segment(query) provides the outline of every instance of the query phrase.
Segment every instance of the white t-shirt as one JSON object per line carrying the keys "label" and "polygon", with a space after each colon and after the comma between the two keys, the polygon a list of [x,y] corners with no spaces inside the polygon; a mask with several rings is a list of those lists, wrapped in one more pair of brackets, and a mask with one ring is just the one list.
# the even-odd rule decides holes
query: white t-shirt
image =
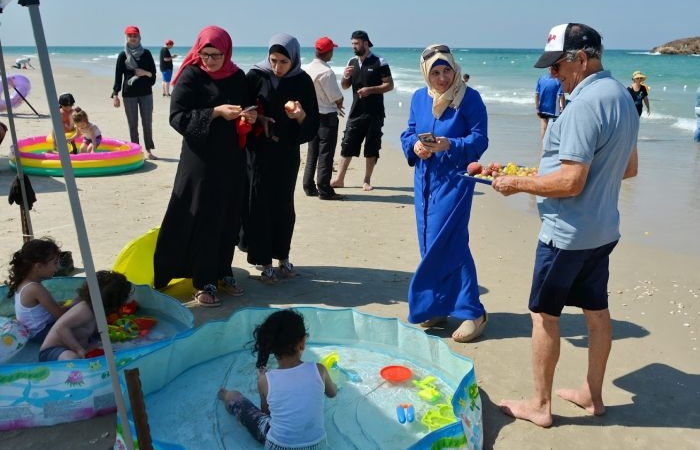
{"label": "white t-shirt", "polygon": [[338,86],[336,75],[328,64],[318,58],[314,58],[305,69],[307,73],[313,80],[319,107],[319,113],[324,114],[332,113],[339,111],[335,102],[343,98],[342,92]]}

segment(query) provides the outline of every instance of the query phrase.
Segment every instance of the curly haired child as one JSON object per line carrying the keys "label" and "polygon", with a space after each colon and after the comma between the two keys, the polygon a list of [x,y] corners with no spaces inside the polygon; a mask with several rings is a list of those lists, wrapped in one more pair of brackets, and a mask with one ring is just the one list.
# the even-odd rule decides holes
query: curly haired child
{"label": "curly haired child", "polygon": [[102,139],[101,131],[96,125],[90,122],[87,113],[78,106],[72,114],[72,119],[79,132],[83,137],[83,142],[80,147],[80,153],[94,153],[100,144]]}
{"label": "curly haired child", "polygon": [[[324,445],[326,436],[323,413],[324,396],[331,398],[336,396],[337,388],[323,365],[312,362],[303,362],[301,358],[306,344],[307,334],[303,316],[296,311],[285,309],[273,313],[261,324],[255,328],[253,353],[257,353],[258,387],[261,403],[260,409],[238,391],[221,388],[217,397],[224,402],[227,411],[235,416],[243,424],[253,437],[268,448],[279,450],[294,449],[314,450]],[[267,370],[266,366],[270,355],[274,355],[278,363],[278,369]]]}

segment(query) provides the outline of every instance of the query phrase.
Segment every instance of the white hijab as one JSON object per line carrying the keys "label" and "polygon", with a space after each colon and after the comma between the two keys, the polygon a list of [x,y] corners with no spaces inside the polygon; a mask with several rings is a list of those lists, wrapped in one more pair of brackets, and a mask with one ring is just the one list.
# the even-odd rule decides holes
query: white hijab
{"label": "white hijab", "polygon": [[[432,112],[435,118],[439,119],[440,117],[448,107],[457,108],[460,104],[466,92],[466,85],[462,80],[461,71],[461,67],[456,63],[452,54],[437,52],[427,60],[421,59],[420,65],[428,90],[428,94],[433,100]],[[429,78],[429,73],[436,61],[443,60],[454,70],[454,78],[452,84],[444,93],[440,93],[431,86]],[[441,44],[432,44],[425,49],[432,48]]]}

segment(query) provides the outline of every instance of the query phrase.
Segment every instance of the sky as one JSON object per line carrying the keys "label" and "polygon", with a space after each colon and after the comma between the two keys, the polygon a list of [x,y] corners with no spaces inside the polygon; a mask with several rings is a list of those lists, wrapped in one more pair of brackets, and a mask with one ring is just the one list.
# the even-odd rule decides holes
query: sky
{"label": "sky", "polygon": [[[550,27],[561,23],[578,22],[590,25],[602,34],[604,47],[610,49],[646,50],[676,39],[700,35],[700,0],[669,0],[654,3],[655,7],[645,6],[646,2],[624,2],[617,0],[599,0],[546,2],[539,0],[484,0],[478,3],[465,0],[420,1],[400,0],[355,0],[340,2],[332,0],[199,0],[195,1],[171,0],[43,0],[38,7],[48,46],[121,46],[124,41],[123,31],[126,25],[140,26],[144,47],[160,47],[166,39],[173,39],[176,46],[190,46],[201,28],[208,25],[218,25],[230,32],[235,46],[266,46],[270,36],[283,31],[295,36],[303,47],[312,46],[316,38],[327,35],[343,47],[349,46],[351,32],[358,29],[366,30],[376,47],[422,47],[438,42],[461,48],[543,48]],[[28,7],[20,6],[17,0],[0,0],[7,4],[0,15],[0,39],[3,46],[31,45],[35,43]]]}

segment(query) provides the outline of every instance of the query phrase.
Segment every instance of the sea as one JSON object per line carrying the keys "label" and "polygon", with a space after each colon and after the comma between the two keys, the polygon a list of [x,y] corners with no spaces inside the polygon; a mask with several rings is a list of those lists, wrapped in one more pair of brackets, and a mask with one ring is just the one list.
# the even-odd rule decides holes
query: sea
{"label": "sea", "polygon": [[[623,240],[700,257],[700,146],[694,142],[696,90],[700,88],[700,56],[654,54],[644,50],[605,50],[602,63],[623,85],[628,85],[633,71],[640,70],[648,76],[646,83],[650,90],[651,114],[642,113],[638,142],[640,163],[638,177],[624,181],[620,201]],[[532,68],[542,50],[526,49],[452,48],[463,73],[470,73],[469,85],[480,92],[489,113],[489,148],[482,158],[483,162],[512,162],[527,166],[536,166],[540,155],[539,126],[534,107],[534,89],[537,80],[546,70]],[[412,93],[425,85],[419,66],[420,48],[387,48],[373,47],[373,52],[386,60],[391,69],[396,89],[384,95],[387,114],[384,130],[384,140],[395,149],[400,149],[399,135],[405,127]],[[48,47],[52,65],[80,68],[102,77],[112,77],[116,58],[122,47]],[[266,57],[266,47],[236,47],[232,58],[242,69],[247,70]],[[3,47],[5,60],[8,66],[19,56],[37,57],[36,47]],[[331,65],[339,78],[347,62],[353,55],[349,47],[337,48]],[[536,212],[532,199],[525,195],[509,197],[511,207]],[[313,48],[302,48],[302,66],[313,60]],[[175,47],[170,52],[180,55],[175,62],[176,68],[190,47]],[[351,93],[344,91],[346,109],[351,103]],[[150,47],[156,61],[161,47]],[[104,87],[107,93],[111,88],[111,82]]]}

